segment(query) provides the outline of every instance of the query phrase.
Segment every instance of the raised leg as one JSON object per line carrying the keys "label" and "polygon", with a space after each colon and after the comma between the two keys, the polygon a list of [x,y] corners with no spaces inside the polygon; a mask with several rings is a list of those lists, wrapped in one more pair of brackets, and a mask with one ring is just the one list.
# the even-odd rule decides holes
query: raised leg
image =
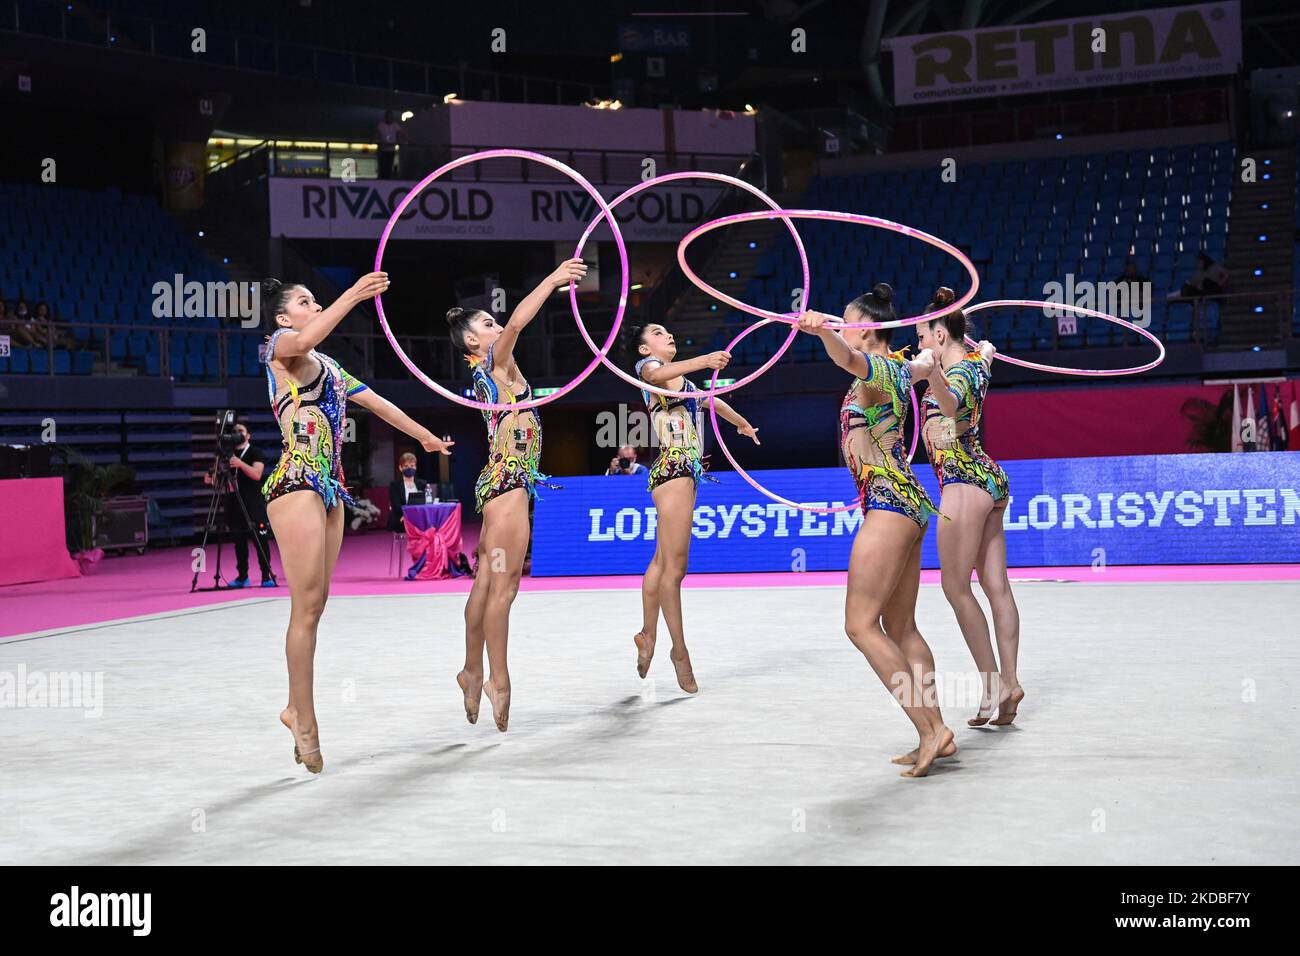
{"label": "raised leg", "polygon": [[658,602],[673,644],[670,653],[680,687],[689,694],[698,691],[685,641],[681,600],[681,585],[687,571],[695,500],[695,484],[693,478],[683,477],[671,480],[655,488],[652,495],[657,511],[657,552],[659,563]]}
{"label": "raised leg", "polygon": [[290,620],[286,636],[286,654],[289,677],[289,700],[280,720],[294,733],[295,755],[311,772],[319,772],[323,765],[320,755],[319,735],[314,706],[314,659],[319,621],[326,604],[333,561],[327,555],[337,556],[338,544],[331,541],[330,528],[336,526],[341,540],[342,508],[335,508],[336,514],[327,516],[321,498],[313,491],[304,490],[289,493],[268,503],[268,518],[281,545],[281,560],[290,590],[291,604]]}

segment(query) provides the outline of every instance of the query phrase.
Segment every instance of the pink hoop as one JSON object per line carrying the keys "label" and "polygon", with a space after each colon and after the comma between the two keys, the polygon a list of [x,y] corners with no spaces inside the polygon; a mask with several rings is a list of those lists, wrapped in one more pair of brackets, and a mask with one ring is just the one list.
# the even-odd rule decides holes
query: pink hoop
{"label": "pink hoop", "polygon": [[[755,316],[790,323],[797,323],[798,313],[777,313],[747,305],[717,290],[699,278],[686,261],[686,249],[699,235],[735,223],[774,218],[801,218],[848,222],[881,228],[919,239],[944,251],[958,260],[971,277],[971,287],[961,298],[941,309],[916,316],[882,323],[869,322],[855,323],[826,323],[825,327],[840,329],[869,329],[906,327],[935,319],[963,306],[974,298],[979,288],[979,277],[970,259],[954,246],[939,238],[916,228],[871,216],[823,210],[799,210],[786,209],[737,214],[710,221],[696,227],[680,241],[677,253],[678,262],[688,279],[699,289],[739,310]],[[809,288],[805,283],[803,300],[806,309]]]}
{"label": "pink hoop", "polygon": [[[852,510],[860,506],[860,500],[840,507],[824,508],[797,503],[776,494],[757,482],[735,459],[723,438],[717,416],[716,403],[710,398],[709,405],[711,421],[715,440],[734,469],[745,481],[762,494],[777,502],[798,510],[829,514]],[[916,451],[920,430],[920,411],[915,389],[910,389],[914,423],[912,443],[908,455],[908,461],[910,465]],[[749,333],[774,321],[770,319],[762,319],[741,332],[727,347],[728,351]],[[719,370],[715,370],[712,381],[716,381]]]}
{"label": "pink hoop", "polygon": [[451,161],[435,170],[413,187],[396,207],[384,227],[376,254],[374,271],[381,271],[382,260],[388,239],[398,220],[409,204],[425,187],[446,173],[468,163],[499,157],[513,157],[535,161],[564,173],[585,189],[602,211],[600,218],[608,219],[619,254],[622,273],[619,304],[611,330],[597,357],[575,378],[552,394],[518,403],[487,403],[467,399],[446,389],[423,373],[402,349],[387,322],[380,295],[375,298],[375,304],[382,329],[397,355],[417,379],[442,396],[463,406],[483,410],[510,410],[519,411],[547,404],[563,396],[589,377],[614,343],[626,310],[629,272],[625,242],[611,208],[592,184],[577,172],[562,162],[535,152],[512,149],[494,149],[469,154]]}
{"label": "pink hoop", "polygon": [[[797,326],[792,324],[790,334],[777,352],[751,374],[728,386],[690,392],[669,390],[653,386],[632,376],[607,359],[607,349],[600,353],[587,331],[578,311],[576,288],[570,288],[571,307],[580,333],[590,349],[597,354],[598,360],[618,377],[639,388],[666,397],[702,397],[722,395],[740,388],[763,374],[785,354],[798,334]],[[706,179],[722,182],[744,189],[778,211],[779,205],[757,187],[735,177],[723,174],[698,171],[687,171],[666,174],[643,181],[625,191],[608,204],[611,209],[637,193],[652,186],[681,179]],[[790,219],[784,219],[795,242],[801,261],[805,289],[810,283],[809,263],[801,238]],[[575,256],[579,255],[588,237],[603,217],[599,216],[589,224],[579,240]]]}
{"label": "pink hoop", "polygon": [[[1153,369],[1162,363],[1167,355],[1162,342],[1146,329],[1126,320],[1104,313],[1065,303],[1024,300],[995,300],[978,304],[964,310],[966,315],[997,307],[1029,307],[1033,308],[1050,307],[1082,315],[1100,318],[1136,331],[1157,346],[1158,354],[1154,360],[1144,365],[1114,370],[1075,369],[1040,364],[1016,358],[997,352],[994,358],[1025,368],[1051,373],[1089,377],[1105,377],[1138,374]],[[965,341],[973,346],[978,344],[968,336]]]}

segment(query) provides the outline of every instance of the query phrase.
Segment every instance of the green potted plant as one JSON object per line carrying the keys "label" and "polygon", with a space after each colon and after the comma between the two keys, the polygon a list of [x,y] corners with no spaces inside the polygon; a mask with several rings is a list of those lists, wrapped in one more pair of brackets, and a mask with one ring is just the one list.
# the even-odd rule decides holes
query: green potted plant
{"label": "green potted plant", "polygon": [[134,482],[134,470],[128,465],[121,463],[97,465],[70,447],[59,445],[56,449],[57,460],[61,460],[61,474],[64,480],[65,529],[67,547],[73,558],[81,564],[83,573],[93,568],[103,556],[102,549],[94,547],[94,529],[96,517],[102,515],[105,498]]}

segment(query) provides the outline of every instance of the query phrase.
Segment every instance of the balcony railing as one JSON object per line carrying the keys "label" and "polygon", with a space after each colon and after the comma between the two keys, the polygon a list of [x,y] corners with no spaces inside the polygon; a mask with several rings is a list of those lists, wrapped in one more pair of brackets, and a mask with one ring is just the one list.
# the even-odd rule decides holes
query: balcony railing
{"label": "balcony railing", "polygon": [[[160,377],[201,384],[221,384],[235,377],[247,377],[251,368],[244,358],[266,338],[263,330],[59,321],[35,324],[48,344],[26,350],[13,341],[13,329],[0,327],[0,335],[11,335],[11,356],[0,358],[0,374],[77,374],[75,352],[93,354],[93,366],[80,374]],[[1300,336],[1300,319],[1295,312],[1295,289],[1262,293],[1238,293],[1206,299],[1169,301],[1166,317],[1185,309],[1192,318],[1187,340],[1209,350],[1224,348],[1217,341],[1217,324],[1206,321],[1210,302],[1239,300],[1264,310],[1258,314],[1261,343],[1285,343]],[[574,328],[566,305],[550,306],[516,347],[516,356],[529,374],[538,380],[576,374],[590,359],[590,351]],[[468,387],[469,369],[446,335],[400,333],[397,337],[404,350],[424,372],[449,387]],[[350,352],[357,360],[349,370],[363,378],[404,378],[409,376],[381,332],[339,334],[335,352]],[[613,311],[607,306],[583,306],[583,317],[594,340],[602,342]],[[1035,343],[1037,351],[1094,347],[1081,337],[1053,335]],[[68,332],[86,330],[77,349],[55,349],[51,331]],[[693,331],[695,351],[708,351],[708,328]],[[1126,332],[1121,347],[1147,349],[1145,340]],[[115,334],[128,336],[127,354],[115,356]],[[1177,345],[1183,337],[1175,338],[1158,325],[1154,333]],[[996,345],[1005,332],[996,325],[988,331]],[[185,343],[183,353],[172,347],[179,335]],[[229,360],[232,350],[240,356],[236,369]],[[201,355],[201,361],[190,363],[184,355]],[[1250,342],[1228,347],[1250,351]],[[43,353],[43,360],[33,360],[32,352]],[[785,361],[800,361],[793,351]],[[625,360],[614,350],[611,360]],[[55,361],[60,352],[69,357]],[[717,329],[725,328],[720,316]]]}
{"label": "balcony railing", "polygon": [[[643,179],[648,158],[654,162],[654,174],[694,170],[738,175],[737,168],[750,165],[754,160],[735,153],[689,151],[677,152],[532,146],[528,150],[562,161],[592,183],[629,185]],[[268,176],[288,177],[340,178],[345,160],[354,160],[351,172],[358,180],[378,179],[377,147],[321,143],[319,148],[307,148],[269,140],[247,147],[209,167],[210,174],[245,163]],[[533,182],[562,183],[571,181],[565,174],[525,159],[495,158],[458,167],[446,176],[450,180],[466,182]],[[409,169],[417,150],[426,155],[433,151],[439,163],[496,147],[485,145],[458,145],[449,147],[399,147],[396,177],[407,180],[419,179],[437,167],[425,161],[417,169]]]}

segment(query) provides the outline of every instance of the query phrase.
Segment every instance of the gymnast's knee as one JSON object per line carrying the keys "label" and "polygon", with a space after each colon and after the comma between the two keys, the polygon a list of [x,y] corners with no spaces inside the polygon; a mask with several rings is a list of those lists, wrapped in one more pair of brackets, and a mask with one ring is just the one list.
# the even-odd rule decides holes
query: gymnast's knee
{"label": "gymnast's knee", "polygon": [[960,602],[974,599],[968,572],[964,575],[943,573],[941,577],[941,584],[944,593],[949,602],[954,604]]}
{"label": "gymnast's knee", "polygon": [[999,575],[987,579],[980,575],[979,582],[982,590],[991,602],[1001,602],[1011,599],[1012,595],[1009,579],[1004,575]]}
{"label": "gymnast's knee", "polygon": [[683,558],[666,558],[662,560],[660,568],[661,582],[674,586],[681,583],[687,573],[687,560]]}
{"label": "gymnast's knee", "polygon": [[882,622],[884,630],[889,637],[901,645],[913,634],[917,631],[914,616],[910,615],[895,617],[885,615]]}

